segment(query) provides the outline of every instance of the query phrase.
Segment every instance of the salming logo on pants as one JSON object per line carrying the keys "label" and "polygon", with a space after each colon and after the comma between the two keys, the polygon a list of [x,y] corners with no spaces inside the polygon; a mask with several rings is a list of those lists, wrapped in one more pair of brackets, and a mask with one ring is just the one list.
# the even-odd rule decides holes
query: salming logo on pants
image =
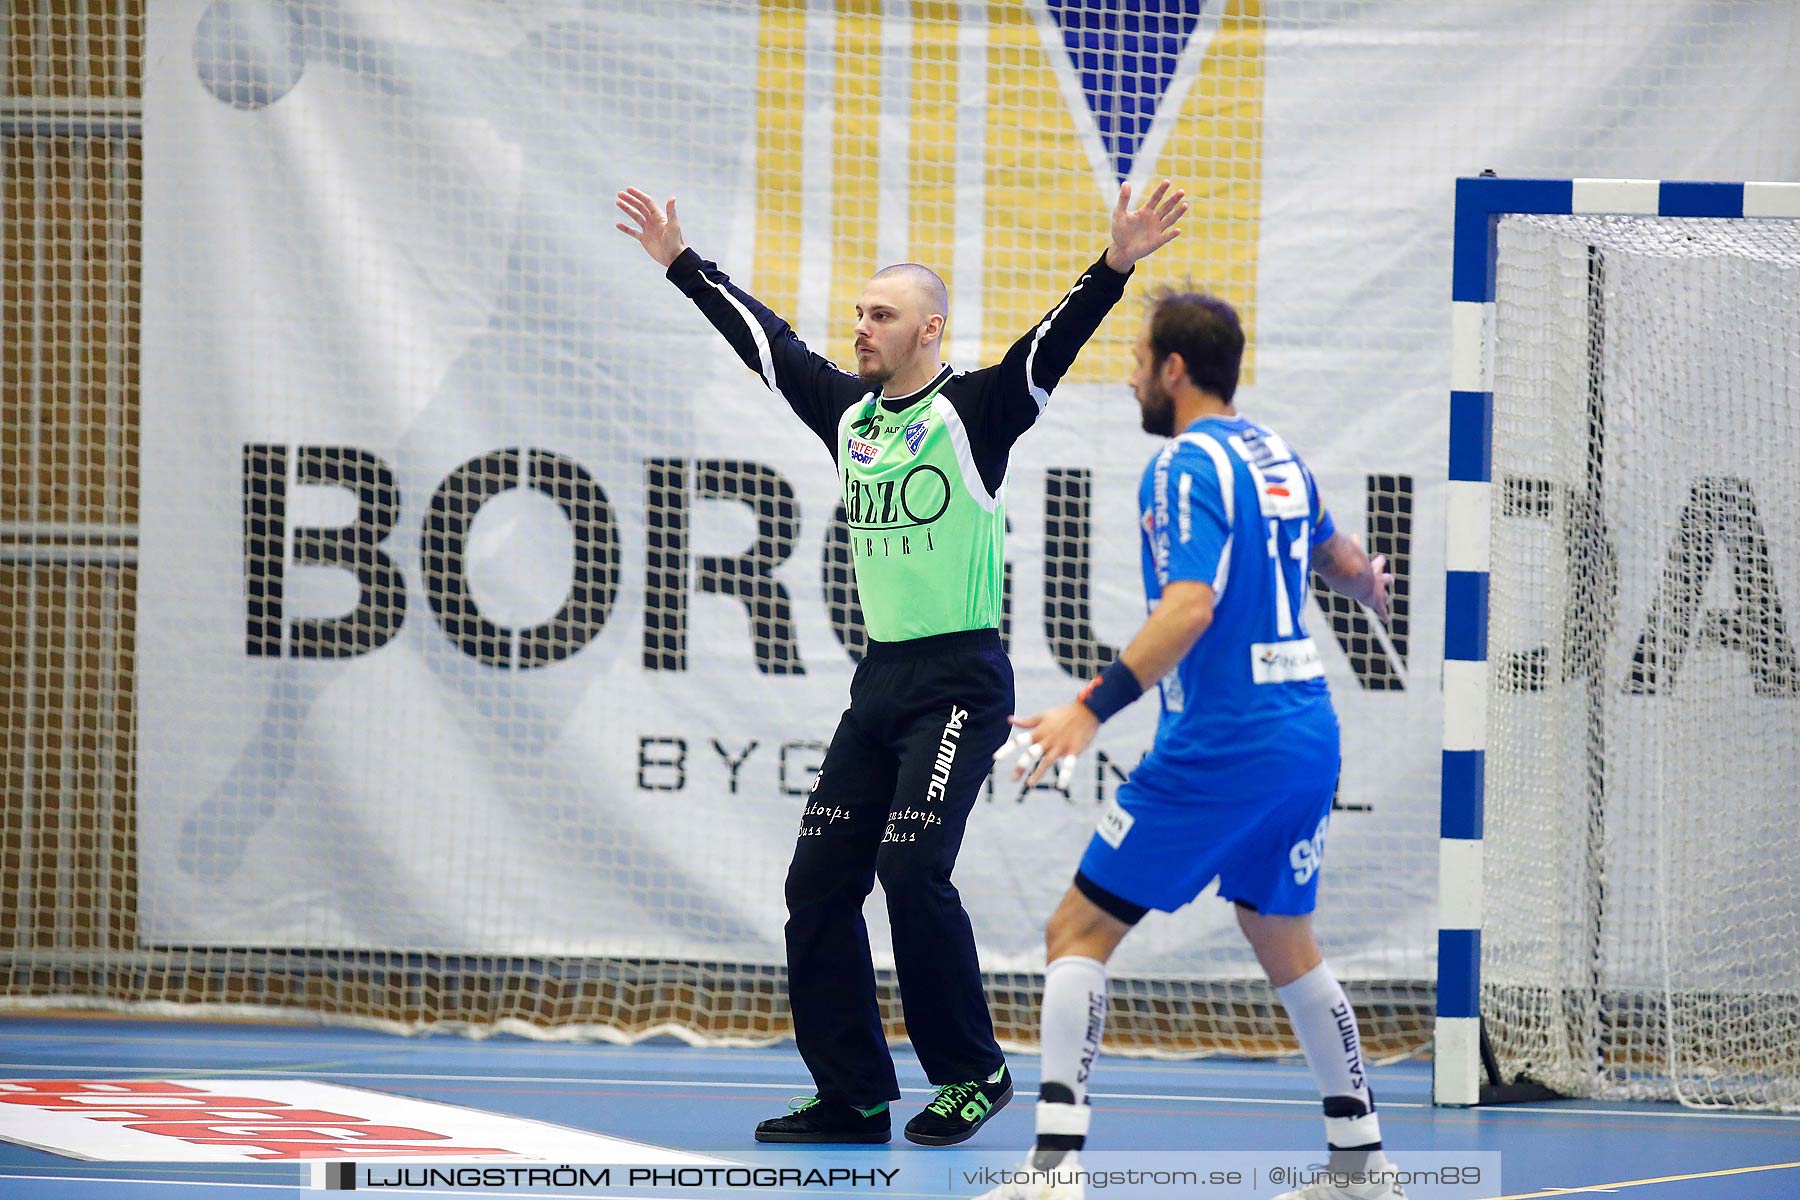
{"label": "salming logo on pants", "polygon": [[968,816],[985,782],[994,752],[1005,740],[1013,704],[1012,673],[996,632],[984,630],[872,646],[851,684],[851,707],[842,717],[807,805],[786,885],[789,980],[798,1046],[822,1097],[862,1105],[899,1098],[897,1082],[881,1023],[862,905],[878,877],[887,901],[899,985],[908,1034],[928,1078],[935,1084],[987,1077],[1004,1062],[992,1031],[970,924],[950,877]]}

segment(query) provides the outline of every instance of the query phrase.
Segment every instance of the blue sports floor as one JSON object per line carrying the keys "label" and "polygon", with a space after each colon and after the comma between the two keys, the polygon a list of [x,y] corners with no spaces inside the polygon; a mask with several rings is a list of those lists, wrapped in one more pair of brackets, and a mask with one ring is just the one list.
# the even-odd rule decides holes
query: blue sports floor
{"label": "blue sports floor", "polygon": [[[407,1038],[335,1028],[16,1016],[0,1018],[0,1079],[298,1079],[337,1084],[510,1115],[746,1162],[930,1164],[933,1187],[889,1190],[891,1196],[958,1195],[951,1173],[938,1167],[967,1151],[982,1151],[994,1165],[1016,1164],[1030,1143],[1038,1061],[1015,1057],[1018,1098],[957,1152],[913,1146],[897,1130],[931,1093],[905,1046],[896,1050],[905,1097],[895,1108],[895,1138],[887,1148],[758,1148],[749,1136],[757,1120],[785,1111],[787,1098],[811,1090],[792,1046],[766,1050],[696,1049],[667,1040],[631,1046],[549,1044],[518,1039]],[[1615,1194],[1631,1200],[1800,1199],[1800,1116],[1692,1112],[1673,1105],[1574,1101],[1473,1110],[1441,1110],[1429,1106],[1429,1064],[1414,1061],[1379,1069],[1373,1073],[1389,1152],[1404,1166],[1407,1153],[1499,1151],[1503,1186],[1483,1199]],[[1303,1066],[1229,1060],[1171,1063],[1104,1057],[1094,1077],[1092,1149],[1125,1152],[1294,1152],[1302,1162],[1322,1138],[1317,1099]],[[84,1162],[0,1141],[0,1196],[8,1200],[224,1200],[314,1196],[305,1167],[290,1165],[125,1164]],[[592,1198],[626,1193],[622,1189],[578,1188],[554,1194]],[[725,1191],[663,1189],[664,1197],[722,1195]],[[762,1195],[824,1194],[814,1188],[755,1190]],[[508,1194],[441,1189],[413,1195]],[[1133,1194],[1123,1187],[1089,1196]]]}

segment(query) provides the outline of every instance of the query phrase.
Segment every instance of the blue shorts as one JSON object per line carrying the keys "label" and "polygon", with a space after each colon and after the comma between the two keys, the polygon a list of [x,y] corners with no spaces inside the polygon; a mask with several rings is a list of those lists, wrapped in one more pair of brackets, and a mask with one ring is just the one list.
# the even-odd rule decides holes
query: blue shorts
{"label": "blue shorts", "polygon": [[1263,914],[1299,916],[1313,912],[1332,800],[1336,789],[1336,761],[1299,781],[1291,776],[1270,793],[1226,798],[1208,793],[1203,775],[1157,760],[1154,754],[1144,760],[1108,803],[1079,867],[1081,873],[1104,890],[1137,906],[1172,912],[1195,899],[1216,877],[1221,898],[1250,905]]}

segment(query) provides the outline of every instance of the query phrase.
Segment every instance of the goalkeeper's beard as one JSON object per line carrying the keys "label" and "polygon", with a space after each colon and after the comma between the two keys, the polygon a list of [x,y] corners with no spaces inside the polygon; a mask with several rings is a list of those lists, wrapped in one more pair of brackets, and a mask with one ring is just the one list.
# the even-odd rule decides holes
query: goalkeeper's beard
{"label": "goalkeeper's beard", "polygon": [[870,366],[864,368],[860,352],[858,356],[857,376],[865,386],[878,390],[883,389],[895,373],[895,369],[884,364],[880,357],[871,351],[869,357]]}

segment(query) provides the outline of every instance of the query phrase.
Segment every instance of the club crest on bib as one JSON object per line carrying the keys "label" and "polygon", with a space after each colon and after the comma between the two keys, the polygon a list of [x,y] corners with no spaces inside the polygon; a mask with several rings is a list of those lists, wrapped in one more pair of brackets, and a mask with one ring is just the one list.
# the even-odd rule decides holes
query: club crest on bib
{"label": "club crest on bib", "polygon": [[905,443],[910,453],[916,457],[926,436],[927,425],[925,420],[920,420],[909,425],[903,430]]}

